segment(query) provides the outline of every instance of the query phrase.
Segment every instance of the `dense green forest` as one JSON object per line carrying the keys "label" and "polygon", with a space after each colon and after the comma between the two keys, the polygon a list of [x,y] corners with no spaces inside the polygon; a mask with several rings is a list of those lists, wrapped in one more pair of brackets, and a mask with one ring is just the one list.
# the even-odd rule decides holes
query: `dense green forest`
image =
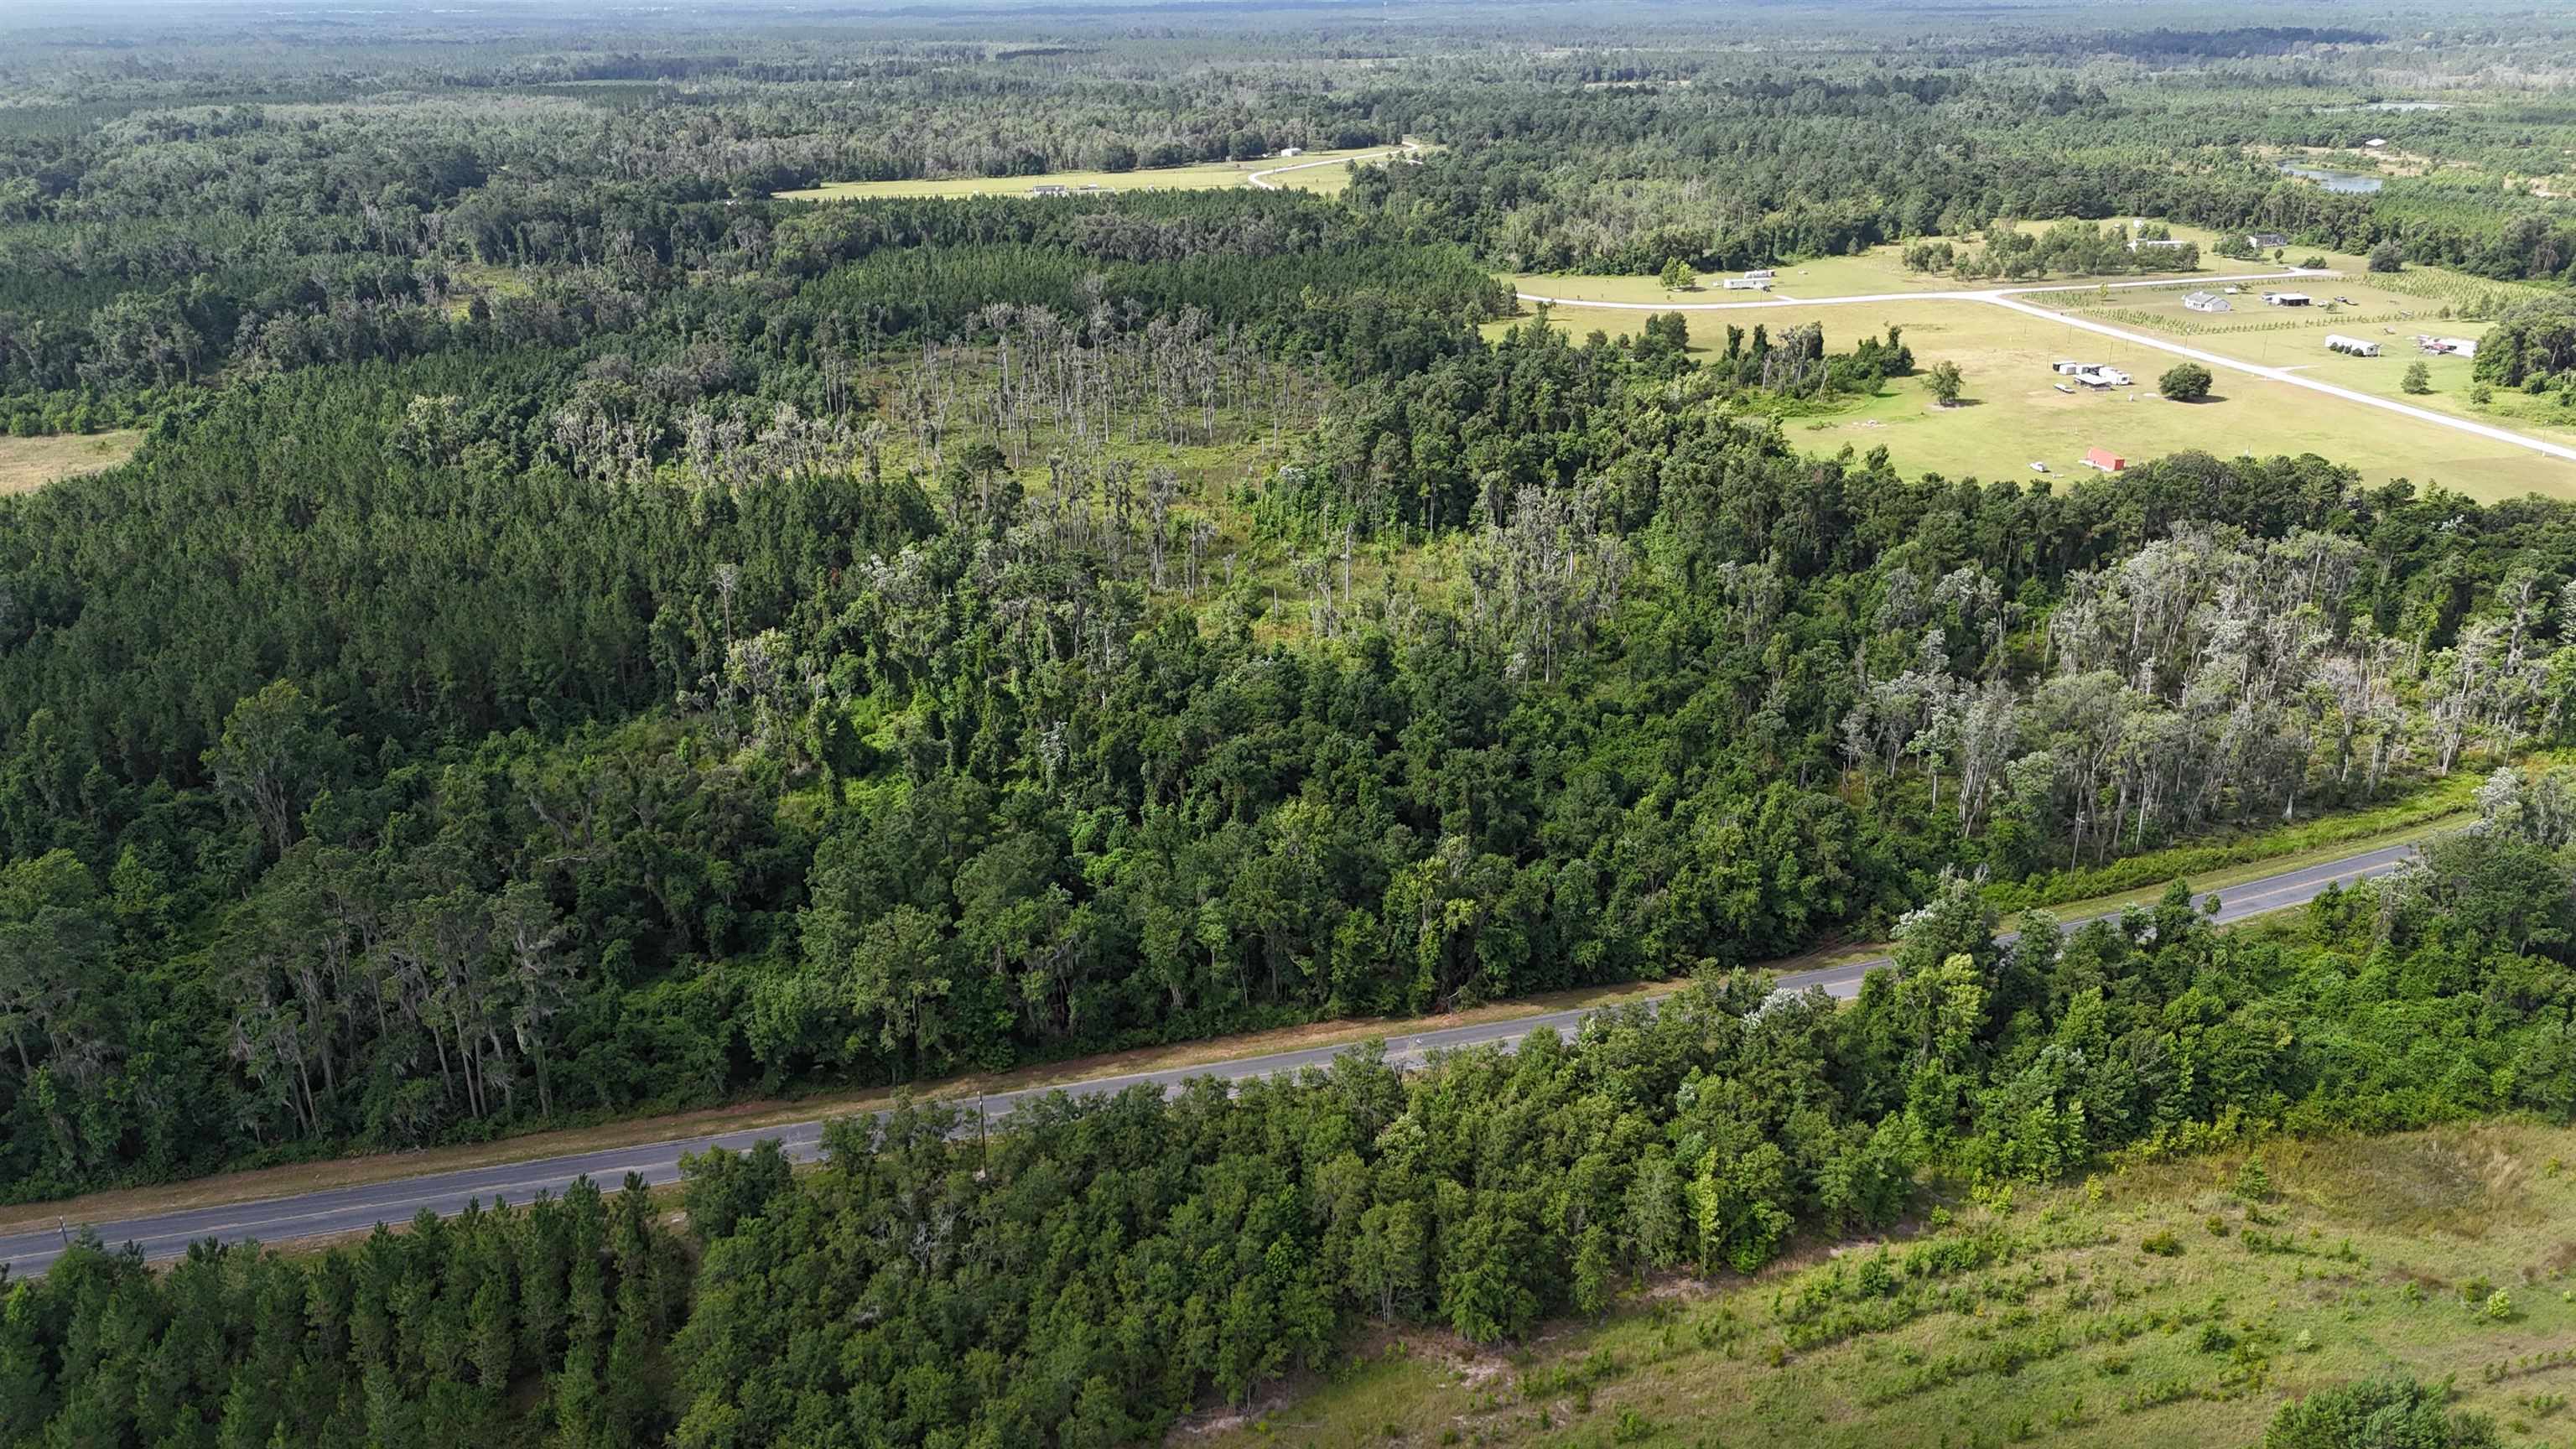
{"label": "dense green forest", "polygon": [[[90,1246],[9,1291],[0,1330],[0,1443],[411,1443],[429,1422],[495,1443],[727,1446],[1118,1444],[1160,1432],[1205,1395],[1237,1402],[1285,1371],[1330,1362],[1368,1320],[1438,1325],[1475,1344],[1526,1336],[1551,1314],[1598,1314],[1651,1274],[1754,1272],[1800,1238],[1888,1227],[1917,1209],[1922,1174],[1993,1188],[2047,1180],[2115,1153],[2148,1159],[2280,1132],[2383,1131],[2518,1107],[2563,1120],[2576,1101],[2576,996],[2562,958],[2576,920],[2576,782],[2501,770],[2480,792],[2485,829],[2441,843],[2408,875],[2320,900],[2293,925],[2251,937],[2215,932],[2187,893],[2068,934],[2032,914],[2007,944],[1973,891],[1956,881],[1907,924],[1896,971],[1873,976],[1857,1004],[1766,994],[1757,978],[1714,974],[1658,1010],[1603,1015],[1579,1039],[1457,1055],[1409,1077],[1362,1053],[1299,1080],[1040,1104],[986,1142],[958,1138],[953,1108],[912,1108],[832,1126],[820,1170],[795,1176],[772,1148],[693,1162],[683,1232],[656,1223],[640,1190],[491,1209],[300,1260],[241,1247],[200,1251],[164,1275]],[[1773,1313],[1790,1346],[1815,1345],[2011,1267],[2012,1235],[1988,1226],[1883,1249],[1834,1293],[1785,1297]],[[2324,1434],[2343,1401],[2325,1394],[2283,1410],[2279,1443],[2333,1445],[2449,1442]],[[2394,1396],[2445,1434],[2440,1394]],[[2354,1391],[2375,1414],[2389,1388]]]}
{"label": "dense green forest", "polygon": [[[2210,830],[2313,815],[2568,734],[2568,511],[2356,483],[2333,460],[2182,457],[2067,488],[1900,475],[1882,456],[1803,457],[1777,423],[1914,369],[1903,338],[1750,326],[1696,355],[1677,315],[1618,339],[1484,328],[1511,306],[1488,267],[1771,258],[2057,211],[2249,218],[2348,244],[2404,225],[2393,201],[2248,180],[2254,160],[2173,168],[2174,136],[2115,164],[2140,117],[2271,115],[2282,55],[2309,65],[2319,128],[2365,31],[2211,38],[2207,105],[2168,107],[2121,76],[2195,50],[2188,33],[2118,36],[2071,82],[2040,32],[2003,58],[1925,34],[1901,59],[1811,16],[1797,66],[1754,71],[1674,32],[1613,73],[1489,38],[1470,86],[1402,60],[1347,86],[1276,33],[1231,22],[1138,47],[1026,51],[887,34],[853,50],[767,30],[609,62],[547,23],[477,35],[478,68],[358,44],[345,71],[218,44],[157,72],[105,66],[40,26],[0,119],[0,400],[15,431],[147,423],[133,463],[0,504],[0,1196],[22,1199],[336,1150],[475,1138],[543,1121],[833,1083],[884,1083],[1324,1015],[1421,1011],[1761,960],[1896,922],[1950,869],[2029,885]],[[808,204],[767,199],[790,182],[1188,162],[1408,135],[1442,149],[1355,175],[1341,198],[1249,189]],[[2131,256],[2118,229],[2077,224],[1926,267],[2096,270]],[[1644,154],[1731,177],[1719,230],[1680,238],[1652,214],[1706,192],[1616,177]],[[2374,115],[2404,140],[2491,165],[2481,125],[2447,110]],[[1129,158],[1104,139],[1126,105],[1161,118]],[[2477,246],[2541,244],[2491,216]]]}
{"label": "dense green forest", "polygon": [[[1227,569],[1151,477],[1059,447],[1026,483],[984,435],[925,483],[787,403],[761,432],[662,446],[598,368],[515,352],[312,369],[208,398],[123,470],[21,501],[1,548],[13,599],[0,685],[27,707],[0,778],[6,869],[9,1181],[19,1194],[199,1170],[258,1150],[417,1143],[539,1118],[824,1081],[886,1081],[1327,1013],[1408,1012],[1785,955],[1835,927],[1890,923],[1952,866],[2029,877],[2226,823],[2296,816],[2563,731],[2574,653],[2560,649],[2569,511],[2355,487],[2329,463],[2179,458],[2063,492],[1900,478],[1879,459],[1806,460],[1729,398],[1746,375],[1884,364],[1879,340],[1827,363],[1804,335],[1705,368],[1648,340],[1585,347],[1536,326],[1429,363],[1333,418],[1256,488],[1249,512],[1297,566],[1287,588]],[[1411,535],[1455,550],[1446,583],[1360,593],[1350,561]]]}

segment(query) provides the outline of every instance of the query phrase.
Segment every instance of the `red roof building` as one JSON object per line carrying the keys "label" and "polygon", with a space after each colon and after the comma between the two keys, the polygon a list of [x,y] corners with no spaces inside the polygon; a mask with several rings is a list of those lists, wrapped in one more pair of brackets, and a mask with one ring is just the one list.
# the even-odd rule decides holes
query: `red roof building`
{"label": "red roof building", "polygon": [[2126,459],[2105,449],[2097,446],[2088,449],[2083,460],[2085,465],[2102,471],[2115,473],[2125,470]]}

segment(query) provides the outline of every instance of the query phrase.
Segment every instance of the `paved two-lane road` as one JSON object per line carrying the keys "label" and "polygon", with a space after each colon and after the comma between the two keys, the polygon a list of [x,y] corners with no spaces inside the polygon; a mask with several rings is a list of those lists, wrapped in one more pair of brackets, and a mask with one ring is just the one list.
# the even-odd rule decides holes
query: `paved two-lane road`
{"label": "paved two-lane road", "polygon": [[[306,1193],[269,1201],[217,1206],[94,1225],[107,1243],[138,1243],[148,1258],[180,1256],[190,1243],[210,1238],[278,1242],[371,1230],[377,1222],[405,1223],[424,1208],[449,1216],[474,1200],[523,1202],[544,1190],[558,1195],[583,1176],[612,1189],[631,1171],[655,1186],[679,1180],[679,1157],[717,1147],[741,1150],[764,1138],[780,1138],[793,1158],[808,1161],[818,1154],[823,1124],[820,1120],[460,1170]],[[1001,1120],[1018,1103],[1060,1090],[1077,1097],[1103,1095],[1146,1083],[1166,1089],[1199,1076],[1239,1082],[1327,1066],[1346,1047],[1330,1046],[1252,1056],[1210,1065],[1098,1078],[1074,1084],[995,1095],[981,1099],[988,1120]],[[2229,922],[2304,904],[2328,887],[2386,874],[2412,856],[2414,847],[2404,844],[2265,877],[2223,892],[2219,921]],[[1390,1061],[1417,1064],[1434,1052],[1486,1045],[1513,1045],[1539,1029],[1570,1035],[1597,1009],[1586,1007],[1482,1024],[1408,1033],[1398,1030],[1385,1037]],[[65,1233],[79,1230],[77,1219],[67,1227],[0,1237],[0,1260],[17,1276],[40,1272],[61,1253]],[[1865,973],[1888,963],[1878,956],[1782,975],[1778,984],[1793,989],[1821,988],[1838,999],[1856,996]]]}

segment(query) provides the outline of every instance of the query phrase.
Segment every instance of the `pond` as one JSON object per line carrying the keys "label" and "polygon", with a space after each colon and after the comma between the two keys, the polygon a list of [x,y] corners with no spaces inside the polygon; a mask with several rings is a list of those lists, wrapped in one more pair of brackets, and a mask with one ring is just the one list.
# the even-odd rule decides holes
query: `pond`
{"label": "pond", "polygon": [[2302,165],[2289,162],[2280,162],[2277,167],[2282,173],[2314,181],[2328,191],[2346,193],[2369,193],[2379,191],[2385,184],[2384,179],[2377,175]]}

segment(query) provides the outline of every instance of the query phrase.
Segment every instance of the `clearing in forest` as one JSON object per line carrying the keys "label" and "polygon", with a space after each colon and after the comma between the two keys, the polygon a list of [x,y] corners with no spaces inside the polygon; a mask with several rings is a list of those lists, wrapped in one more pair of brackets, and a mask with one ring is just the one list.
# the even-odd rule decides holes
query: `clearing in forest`
{"label": "clearing in forest", "polygon": [[2253,1443],[2284,1400],[2401,1365],[2426,1382],[2453,1376],[2461,1409],[2492,1416],[2511,1442],[2563,1439],[2576,1382],[2576,1173],[2576,1130],[2492,1123],[2368,1140],[2267,1144],[2255,1171],[2242,1151],[2143,1166],[2084,1185],[2008,1193],[1994,1206],[1962,1200],[1891,1242],[1814,1251],[1754,1277],[1672,1278],[1649,1285],[1601,1324],[1563,1325],[1516,1352],[1474,1351],[1444,1333],[1410,1330],[1224,1427],[1188,1436],[1192,1444],[1765,1445],[1819,1449],[2041,1442],[2085,1446]]}
{"label": "clearing in forest", "polygon": [[0,495],[30,492],[62,478],[97,471],[126,461],[139,446],[143,436],[140,430],[121,430],[95,434],[73,434],[31,437],[0,437]]}
{"label": "clearing in forest", "polygon": [[[2576,463],[2274,380],[2220,369],[2209,401],[2172,403],[2157,396],[2157,379],[2185,358],[1983,301],[1929,298],[1685,313],[1694,351],[1724,351],[1728,327],[1778,333],[1818,321],[1832,346],[1897,325],[1920,370],[1947,359],[1967,375],[1963,405],[1936,407],[1919,376],[1892,379],[1874,396],[1783,420],[1786,435],[1819,453],[1884,445],[1899,466],[1959,478],[2030,478],[2036,461],[2058,478],[2081,477],[2086,450],[2099,446],[2133,461],[2193,449],[2223,457],[2313,453],[2353,465],[2370,481],[2404,478],[2486,500],[2537,493],[2576,498]],[[2397,398],[2405,366],[2415,355],[2410,329],[2384,341],[2405,342],[2404,355],[2358,360],[2324,352],[2321,339],[2334,320],[2302,318],[2320,337],[2314,360],[2289,356],[2288,333],[2174,337],[2177,342],[2271,366],[2315,366],[2319,377]],[[2556,441],[2576,441],[2576,430],[2559,431],[2468,407],[2465,362],[2434,369],[2435,395],[2401,400],[2478,418]],[[1639,333],[1648,313],[1567,305],[1550,308],[1551,319],[1574,335]],[[1523,290],[1616,301],[1619,285],[1653,287],[1651,280],[1628,278],[1511,278]],[[2072,383],[2053,368],[2063,360],[2108,364],[2128,372],[2133,384],[2097,393]],[[2063,294],[2037,294],[2020,299],[2160,337],[2095,306],[2089,290],[2081,307],[2066,307]],[[2352,293],[2352,281],[2329,278],[2299,285]],[[2165,306],[2180,307],[2160,289],[2130,289]],[[2115,290],[2111,311],[2132,305]],[[1721,300],[1699,292],[1690,303]],[[1489,335],[1513,324],[1488,324]]]}
{"label": "clearing in forest", "polygon": [[[1947,241],[1961,251],[1974,251],[1983,244],[1980,236],[1919,238],[1872,247],[1860,253],[1783,263],[1772,269],[1774,295],[1802,298],[1863,294],[1968,290],[1997,286],[2082,284],[2100,280],[2114,283],[2154,279],[2209,280],[2279,271],[2316,252],[2313,248],[2291,248],[2286,262],[2273,260],[2268,253],[2256,260],[2232,260],[2214,254],[2217,235],[2202,228],[2171,226],[2172,237],[2200,244],[2200,266],[2189,271],[2151,270],[2094,277],[2054,273],[2020,282],[1994,278],[1964,279],[1950,273],[1910,270],[1902,257],[1910,246]],[[1669,294],[1654,277],[1545,278],[1550,284],[1583,283],[1594,289],[1580,293],[1607,301],[1658,303],[1673,301],[1700,303],[1753,299],[1762,293],[1725,291],[1724,279],[1744,276],[1740,270],[1702,272],[1699,291]],[[2059,222],[2022,222],[2014,229],[2037,236]],[[2095,227],[2126,224],[2118,221],[2082,222]],[[2349,265],[2357,271],[2361,262],[2355,257]],[[1569,286],[1561,295],[1577,295]]]}
{"label": "clearing in forest", "polygon": [[[2545,289],[2480,279],[2438,269],[2411,267],[2393,276],[2368,274],[2357,265],[2335,277],[2301,284],[2315,299],[2308,308],[2276,308],[2262,302],[2260,286],[2248,286],[2226,313],[2199,313],[2184,306],[2192,286],[2114,291],[2107,300],[2094,293],[2036,295],[2023,299],[2076,316],[2170,339],[2257,365],[2284,368],[2370,394],[2564,443],[2576,443],[2576,407],[2560,392],[2537,398],[2498,388],[2483,405],[2473,401],[2474,361],[2464,351],[2427,349],[2418,339],[2433,338],[2437,345],[2483,339],[2494,311]],[[2331,336],[2350,336],[2380,345],[2378,356],[2345,355],[2326,346]],[[2416,363],[2423,363],[2425,392],[2408,393],[2405,378]]]}
{"label": "clearing in forest", "polygon": [[1211,189],[1251,185],[1254,174],[1279,170],[1275,185],[1317,190],[1337,190],[1347,182],[1346,160],[1382,157],[1394,148],[1383,146],[1304,152],[1296,156],[1204,163],[1189,166],[1118,171],[1069,171],[1026,176],[945,178],[829,183],[818,187],[775,193],[779,200],[847,200],[898,197],[1032,196],[1042,188],[1064,187],[1068,193],[1162,189]]}

